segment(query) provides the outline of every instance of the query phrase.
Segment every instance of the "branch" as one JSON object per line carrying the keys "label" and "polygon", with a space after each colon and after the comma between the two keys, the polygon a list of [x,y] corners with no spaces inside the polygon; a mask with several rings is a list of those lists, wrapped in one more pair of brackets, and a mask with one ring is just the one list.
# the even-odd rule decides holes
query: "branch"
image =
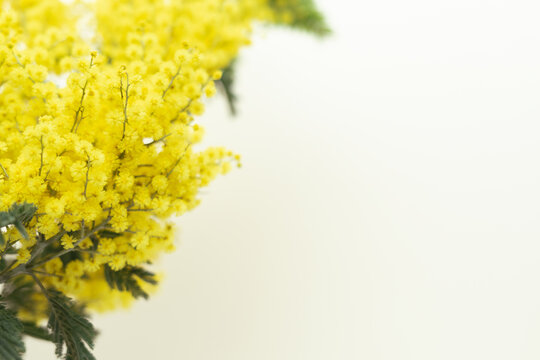
{"label": "branch", "polygon": [[86,235],[84,232],[84,224],[81,230],[81,238],[75,243],[73,248],[69,249],[65,249],[54,255],[31,266],[27,269],[31,270],[44,264],[54,259],[62,256],[73,251],[77,250],[77,246],[83,241],[93,235],[97,232],[106,227],[111,219],[110,216],[101,223],[95,227],[89,232]]}

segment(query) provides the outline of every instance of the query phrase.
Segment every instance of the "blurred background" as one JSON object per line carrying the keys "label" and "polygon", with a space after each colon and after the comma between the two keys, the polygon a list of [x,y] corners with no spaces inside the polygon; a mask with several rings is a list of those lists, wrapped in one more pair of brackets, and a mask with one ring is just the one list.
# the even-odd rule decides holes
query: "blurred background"
{"label": "blurred background", "polygon": [[[163,258],[159,267],[167,274],[158,293],[148,302],[140,301],[131,310],[95,316],[95,325],[102,331],[95,350],[98,359],[246,360],[411,359],[540,359],[540,169],[537,162],[540,156],[540,27],[538,2],[514,0],[408,0],[362,1],[318,0],[335,34],[323,42],[304,34],[280,29],[257,29],[253,46],[242,51],[237,76],[239,116],[230,117],[224,98],[213,98],[200,122],[207,128],[206,145],[224,145],[243,154],[244,168],[219,179],[202,193],[202,206],[179,220],[178,251]],[[28,359],[54,359],[51,347],[35,340],[29,344]]]}

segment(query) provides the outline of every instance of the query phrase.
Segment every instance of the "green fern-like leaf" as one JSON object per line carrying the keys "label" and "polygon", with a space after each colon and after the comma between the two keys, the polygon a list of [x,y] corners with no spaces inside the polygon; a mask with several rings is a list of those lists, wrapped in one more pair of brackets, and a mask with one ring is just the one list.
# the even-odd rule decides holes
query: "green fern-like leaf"
{"label": "green fern-like leaf", "polygon": [[103,238],[114,238],[119,237],[123,235],[124,234],[120,233],[105,229],[98,232],[99,236]]}
{"label": "green fern-like leaf", "polygon": [[23,334],[27,336],[33,337],[37,339],[49,341],[52,341],[52,337],[47,328],[41,327],[34,323],[30,322],[22,322],[23,328]]}
{"label": "green fern-like leaf", "polygon": [[56,354],[59,358],[63,356],[65,360],[96,360],[90,351],[94,345],[94,340],[97,335],[96,331],[85,315],[80,312],[78,308],[74,305],[73,301],[61,293],[56,291],[48,291],[48,297],[50,308],[50,315],[48,323],[48,327],[51,332],[52,340],[56,347]]}
{"label": "green fern-like leaf", "polygon": [[105,277],[110,287],[122,291],[130,291],[134,298],[142,297],[148,299],[148,295],[140,286],[137,278],[151,284],[157,284],[154,274],[140,267],[128,266],[118,271],[113,271],[107,264],[105,267]]}
{"label": "green fern-like leaf", "polygon": [[23,326],[12,311],[7,309],[4,305],[0,304],[0,360],[22,360],[22,355],[25,351],[25,346],[22,339]]}
{"label": "green fern-like leaf", "polygon": [[233,60],[223,71],[221,79],[217,82],[224,93],[226,97],[229,107],[230,112],[232,115],[236,115],[236,109],[237,97],[234,88],[235,71],[236,65],[236,60]]}
{"label": "green fern-like leaf", "polygon": [[[314,0],[269,0],[269,4],[276,15],[277,24],[295,29],[306,31],[319,37],[323,37],[331,34],[332,32],[323,15],[318,9]],[[236,116],[236,110],[237,98],[234,87],[236,60],[233,60],[223,71],[222,78],[217,82],[226,97],[231,114]]]}
{"label": "green fern-like leaf", "polygon": [[[31,204],[23,203],[25,204],[13,204],[9,211],[4,212],[0,212],[0,228],[5,227],[11,225],[15,226],[21,235],[26,239],[30,238],[29,237],[24,225],[30,221],[33,217],[37,209],[35,205]],[[5,241],[4,237],[0,230],[0,245],[4,245]]]}
{"label": "green fern-like leaf", "polygon": [[[321,37],[331,34],[331,31],[323,15],[316,7],[314,0],[270,0],[270,5],[278,16],[278,21],[282,20],[281,23],[290,27],[306,31]],[[283,19],[279,19],[281,15]]]}
{"label": "green fern-like leaf", "polygon": [[8,304],[10,308],[17,312],[21,311],[21,310],[29,314],[38,315],[38,309],[35,294],[40,291],[36,288],[34,283],[27,277],[16,277],[5,284],[2,294],[4,301]]}
{"label": "green fern-like leaf", "polygon": [[37,211],[37,207],[32,204],[24,203],[22,204],[15,204],[10,208],[9,213],[12,214],[15,218],[24,223],[26,223],[30,221],[33,217],[34,216],[36,211]]}

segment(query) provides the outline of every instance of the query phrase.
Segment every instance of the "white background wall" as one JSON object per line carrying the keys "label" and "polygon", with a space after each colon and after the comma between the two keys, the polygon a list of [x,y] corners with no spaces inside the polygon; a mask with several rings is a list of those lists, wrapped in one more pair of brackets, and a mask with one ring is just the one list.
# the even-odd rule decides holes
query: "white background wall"
{"label": "white background wall", "polygon": [[[540,359],[540,140],[540,8],[535,1],[505,0],[388,0],[372,1],[318,0],[336,34],[322,43],[302,34],[276,30],[260,30],[252,47],[243,51],[238,79],[240,115],[233,119],[227,116],[224,100],[213,100],[201,122],[207,126],[207,144],[224,144],[244,155],[244,168],[220,179],[204,193],[202,207],[180,219],[179,251],[163,258],[162,267],[167,275],[158,294],[128,311],[97,316],[95,323],[102,331],[96,348],[97,359],[266,360],[292,360],[365,359],[372,360]],[[51,347],[32,341],[27,359],[53,359]]]}

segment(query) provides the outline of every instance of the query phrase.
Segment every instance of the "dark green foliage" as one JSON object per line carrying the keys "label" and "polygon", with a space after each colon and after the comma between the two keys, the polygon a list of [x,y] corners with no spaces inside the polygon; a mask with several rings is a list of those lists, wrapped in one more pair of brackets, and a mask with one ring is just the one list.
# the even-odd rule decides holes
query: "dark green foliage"
{"label": "dark green foliage", "polygon": [[71,262],[75,260],[82,260],[83,258],[82,254],[81,253],[76,251],[72,251],[60,256],[60,258],[63,264],[66,265]]}
{"label": "dark green foliage", "polygon": [[[25,204],[15,204],[6,212],[0,212],[0,228],[5,227],[10,225],[14,225],[24,238],[28,240],[29,236],[24,225],[30,221],[34,215],[37,209],[33,204],[23,203]],[[0,230],[0,245],[4,245],[5,241],[2,233]]]}
{"label": "dark green foliage", "polygon": [[128,266],[118,271],[113,271],[107,264],[105,267],[105,277],[110,287],[122,291],[129,291],[135,298],[142,297],[146,299],[148,298],[148,294],[141,288],[136,278],[138,278],[150,284],[157,284],[154,274],[140,267]]}
{"label": "dark green foliage", "polygon": [[78,239],[81,238],[81,231],[79,230],[74,230],[76,231],[71,231],[66,233],[74,239]]}
{"label": "dark green foliage", "polygon": [[17,254],[17,250],[15,248],[9,247],[4,250],[3,254]]}
{"label": "dark green foliage", "polygon": [[118,233],[110,230],[102,230],[98,232],[98,235],[103,238],[115,238],[123,235],[122,233]]}
{"label": "dark green foliage", "polygon": [[25,351],[25,347],[22,338],[23,325],[20,322],[15,316],[13,311],[7,309],[4,305],[0,303],[0,360],[22,360],[22,355]]}
{"label": "dark green foliage", "polygon": [[38,326],[37,324],[30,322],[22,322],[24,335],[30,336],[38,339],[48,341],[52,341],[52,338],[49,332],[46,328]]}
{"label": "dark green foliage", "polygon": [[[278,24],[300,30],[306,31],[320,37],[323,37],[331,34],[331,31],[324,17],[315,4],[314,0],[270,0],[269,4],[276,14],[278,15]],[[232,115],[236,115],[237,96],[234,90],[234,82],[235,76],[236,60],[233,60],[223,71],[222,78],[217,83],[220,87],[225,95]],[[290,17],[290,21],[285,21],[279,19],[282,16]]]}
{"label": "dark green foliage", "polygon": [[[0,360],[20,360],[24,349],[22,335],[32,336],[36,338],[53,342],[56,346],[56,355],[66,360],[96,360],[91,352],[97,332],[85,316],[81,304],[77,304],[61,293],[54,290],[46,290],[38,279],[33,275],[33,280],[27,276],[17,276],[10,278],[10,276],[2,278],[4,286],[0,303]],[[0,212],[0,227],[14,226],[26,238],[30,238],[24,226],[35,216],[36,206],[29,204],[14,205],[7,212]],[[22,311],[33,313],[38,309],[36,302],[44,293],[49,303],[49,320],[47,325],[48,329],[31,322],[22,323],[14,316],[17,312]],[[70,252],[63,255],[60,259],[65,263],[81,257],[80,253],[76,252]],[[0,259],[0,272],[8,266],[3,255]],[[56,250],[51,241],[51,245],[42,249],[43,254]],[[2,255],[11,252],[8,244]],[[3,235],[0,240],[0,244],[6,244]]]}
{"label": "dark green foliage", "polygon": [[48,291],[48,297],[50,308],[50,317],[47,325],[51,332],[52,336],[52,340],[56,346],[56,355],[59,357],[63,356],[65,360],[96,360],[90,351],[94,345],[94,340],[97,335],[97,333],[93,326],[83,314],[79,312],[79,309],[75,307],[71,299],[59,292],[55,291]]}
{"label": "dark green foliage", "polygon": [[284,22],[283,25],[309,32],[322,37],[330,34],[331,30],[327,24],[323,15],[317,8],[313,0],[289,0],[285,1],[279,0],[271,0],[270,5],[277,14],[287,14],[292,17],[291,21]]}
{"label": "dark green foliage", "polygon": [[24,203],[22,204],[15,204],[10,208],[9,213],[15,217],[15,218],[24,223],[28,222],[32,219],[37,209],[36,205]]}
{"label": "dark green foliage", "polygon": [[38,309],[36,305],[36,298],[35,294],[39,291],[34,282],[28,277],[17,277],[5,284],[2,295],[5,301],[9,304],[10,308],[18,312],[18,311],[23,310],[31,314],[35,314],[36,310]]}
{"label": "dark green foliage", "polygon": [[236,107],[237,97],[234,91],[234,81],[236,64],[236,60],[233,60],[223,71],[222,77],[217,83],[223,91],[226,97],[229,107],[230,111],[232,115],[236,115]]}

